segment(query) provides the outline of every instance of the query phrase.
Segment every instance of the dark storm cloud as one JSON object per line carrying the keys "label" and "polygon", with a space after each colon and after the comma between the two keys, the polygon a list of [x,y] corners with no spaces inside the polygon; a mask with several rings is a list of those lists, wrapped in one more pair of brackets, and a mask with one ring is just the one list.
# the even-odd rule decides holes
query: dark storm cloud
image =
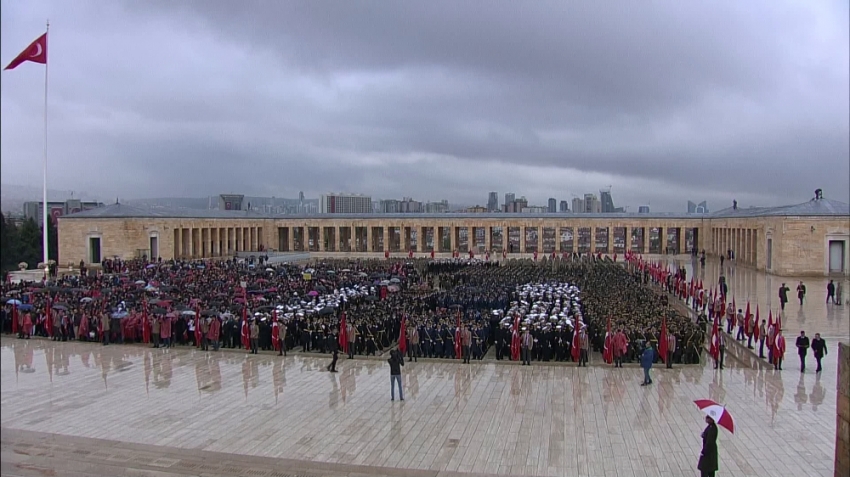
{"label": "dark storm cloud", "polygon": [[[483,203],[489,190],[512,191],[542,205],[550,195],[562,199],[613,185],[616,202],[634,206],[651,203],[655,209],[681,210],[686,199],[705,200],[715,209],[732,201],[764,205],[806,200],[815,186],[846,202],[850,186],[847,2],[658,2],[614,8],[590,2],[127,2],[114,4],[54,2],[4,5],[2,51],[5,62],[37,35],[40,19],[49,15],[56,26],[51,32],[51,182],[55,187],[129,196],[202,195],[226,192],[294,197],[300,189],[312,197],[331,190],[370,193],[375,197],[413,196],[417,199]],[[29,65],[4,75],[2,86],[2,171],[38,184],[40,149],[40,67]]]}

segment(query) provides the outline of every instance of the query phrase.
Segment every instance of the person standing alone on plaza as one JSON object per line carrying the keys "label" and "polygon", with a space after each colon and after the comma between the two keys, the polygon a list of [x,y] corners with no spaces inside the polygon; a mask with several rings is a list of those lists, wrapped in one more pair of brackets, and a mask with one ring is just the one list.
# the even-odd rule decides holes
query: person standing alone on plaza
{"label": "person standing alone on plaza", "polygon": [[390,357],[388,361],[390,367],[391,377],[391,400],[395,401],[395,385],[397,385],[399,393],[399,397],[401,401],[404,401],[404,397],[402,385],[401,373],[401,369],[404,365],[403,358],[396,349],[390,352]]}
{"label": "person standing alone on plaza", "polygon": [[640,359],[642,367],[644,371],[644,382],[640,385],[644,386],[652,384],[652,381],[650,375],[650,370],[652,366],[653,362],[655,358],[655,352],[650,343],[647,341],[646,347],[642,354]]}
{"label": "person standing alone on plaza", "polygon": [[835,285],[833,280],[830,280],[827,286],[827,295],[826,302],[828,305],[831,301],[833,304],[837,304],[837,303],[835,295]]}
{"label": "person standing alone on plaza", "polygon": [[703,442],[702,450],[698,463],[698,467],[701,477],[714,477],[719,466],[718,463],[719,458],[717,445],[718,429],[714,419],[707,415],[705,419],[707,426],[701,435]]}
{"label": "person standing alone on plaza", "polygon": [[796,340],[796,346],[798,350],[798,353],[800,360],[801,373],[805,371],[806,364],[805,362],[807,354],[808,349],[810,345],[809,337],[805,336],[805,332],[801,330],[800,335]]}
{"label": "person standing alone on plaza", "polygon": [[802,281],[800,281],[797,287],[797,295],[799,300],[800,306],[803,306],[804,300],[806,293],[806,287]]}
{"label": "person standing alone on plaza", "polygon": [[821,337],[819,333],[816,333],[814,338],[811,342],[811,348],[814,354],[815,359],[817,364],[816,373],[820,373],[822,370],[821,361],[824,356],[828,354],[827,347],[825,341]]}
{"label": "person standing alone on plaza", "polygon": [[339,345],[337,335],[333,334],[331,337],[329,344],[330,351],[332,352],[332,360],[330,364],[326,368],[329,372],[336,373],[336,365],[338,361],[339,351]]}
{"label": "person standing alone on plaza", "polygon": [[780,304],[781,310],[784,311],[786,303],[788,302],[788,298],[787,294],[790,290],[785,283],[782,283],[779,289],[778,296],[779,294]]}

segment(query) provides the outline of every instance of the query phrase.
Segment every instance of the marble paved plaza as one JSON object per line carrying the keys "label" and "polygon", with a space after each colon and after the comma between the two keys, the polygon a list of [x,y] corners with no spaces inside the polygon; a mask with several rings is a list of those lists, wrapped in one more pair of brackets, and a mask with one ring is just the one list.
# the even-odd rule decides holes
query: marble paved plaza
{"label": "marble paved plaza", "polygon": [[[511,475],[664,476],[694,475],[703,421],[692,400],[706,397],[726,403],[738,422],[736,435],[722,430],[719,441],[722,475],[751,476],[831,476],[835,433],[836,374],[834,353],[827,358],[823,375],[799,374],[791,359],[783,372],[753,370],[732,360],[722,373],[702,366],[655,370],[655,384],[639,387],[641,371],[637,368],[542,366],[524,367],[498,364],[410,363],[405,368],[406,402],[390,402],[387,365],[377,360],[342,360],[339,374],[324,372],[325,358],[294,356],[284,358],[182,349],[169,350],[2,338],[2,422],[4,475],[66,475],[65,469],[109,458],[123,453],[94,455],[93,450],[126,449],[125,465],[133,466],[132,454],[144,451],[153,456],[157,473],[127,475],[185,475],[167,468],[184,457],[208,453],[207,461],[229,461],[228,455],[256,456],[257,465],[284,458],[269,468],[284,472],[288,468],[317,469],[315,475],[455,475],[459,473]],[[56,443],[91,442],[89,454],[68,453],[68,458],[54,461],[54,474],[26,472],[40,464],[36,456],[22,462],[21,450],[13,452],[16,436],[31,434]],[[90,470],[78,475],[118,475]],[[295,475],[256,471],[255,476]]]}
{"label": "marble paved plaza", "polygon": [[[250,355],[239,352],[207,353],[184,347],[170,350],[1,338],[0,423],[2,427],[2,475],[134,476],[233,475],[256,477],[371,475],[381,476],[546,475],[677,477],[695,475],[704,421],[691,401],[707,397],[726,404],[739,426],[735,434],[720,430],[720,476],[832,476],[836,419],[836,341],[850,339],[850,306],[825,305],[825,279],[804,279],[810,292],[802,308],[794,298],[797,279],[773,277],[742,267],[726,266],[724,272],[739,305],[759,303],[764,318],[768,308],[779,309],[777,290],[783,280],[792,290],[783,321],[790,344],[784,371],[777,372],[754,365],[758,359],[739,347],[730,347],[727,369],[717,372],[709,365],[654,370],[654,385],[641,388],[641,369],[634,367],[519,366],[488,361],[468,365],[437,361],[406,364],[404,371],[406,401],[390,401],[388,367],[382,360],[341,360],[337,375],[324,371],[327,357]],[[805,375],[800,373],[792,341],[800,329],[825,336],[831,351],[824,361],[825,372],[815,376],[813,359]],[[710,261],[705,270],[695,269],[706,284],[716,283],[720,263]],[[681,263],[693,274],[689,259]]]}

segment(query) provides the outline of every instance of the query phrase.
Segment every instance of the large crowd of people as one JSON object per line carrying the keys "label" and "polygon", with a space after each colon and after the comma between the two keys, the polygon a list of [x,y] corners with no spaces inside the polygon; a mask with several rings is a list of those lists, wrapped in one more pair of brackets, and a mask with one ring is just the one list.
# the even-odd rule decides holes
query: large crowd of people
{"label": "large crowd of people", "polygon": [[591,256],[499,262],[457,258],[445,260],[321,260],[303,264],[271,264],[263,257],[244,260],[198,261],[109,261],[100,268],[40,283],[5,283],[2,287],[2,331],[26,339],[34,335],[59,340],[97,341],[104,344],[145,343],[155,347],[196,346],[206,349],[245,348],[253,352],[331,353],[340,348],[351,357],[380,354],[397,347],[411,359],[430,358],[481,360],[487,355],[500,359],[519,359],[514,353],[519,333],[529,333],[536,344],[528,359],[538,361],[573,361],[574,330],[579,327],[590,349],[602,353],[607,345],[606,334],[622,336],[617,353],[623,362],[636,361],[647,343],[658,343],[663,321],[674,342],[673,362],[698,363],[705,331],[666,302],[665,292],[647,285],[633,267],[605,258]]}

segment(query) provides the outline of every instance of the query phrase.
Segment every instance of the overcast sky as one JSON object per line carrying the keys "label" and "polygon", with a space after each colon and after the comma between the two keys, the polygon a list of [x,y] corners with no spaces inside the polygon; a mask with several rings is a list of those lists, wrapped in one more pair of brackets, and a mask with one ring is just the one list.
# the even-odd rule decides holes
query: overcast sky
{"label": "overcast sky", "polygon": [[[196,197],[227,192],[279,197],[316,196],[333,190],[365,193],[377,198],[402,198],[485,204],[488,191],[513,192],[540,206],[550,197],[564,199],[612,186],[615,205],[651,205],[655,211],[683,211],[687,200],[708,200],[711,210],[727,207],[734,198],[744,205],[775,205],[806,201],[819,186],[827,197],[847,202],[850,191],[850,61],[847,0],[785,1],[639,2],[640,8],[605,8],[639,4],[582,1],[528,2],[166,1],[2,1],[2,66],[42,33],[49,17],[49,188],[87,192],[105,198]],[[44,66],[27,63],[2,74],[2,183],[41,185]]]}

